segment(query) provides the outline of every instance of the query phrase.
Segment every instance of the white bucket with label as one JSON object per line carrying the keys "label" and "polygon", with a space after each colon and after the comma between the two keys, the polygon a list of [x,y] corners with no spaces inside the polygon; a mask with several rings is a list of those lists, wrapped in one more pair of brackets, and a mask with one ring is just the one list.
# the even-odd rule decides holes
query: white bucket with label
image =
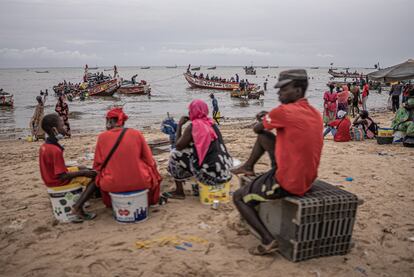
{"label": "white bucket with label", "polygon": [[83,190],[81,185],[77,184],[69,185],[58,187],[49,187],[47,191],[50,197],[53,213],[56,219],[62,222],[70,222],[73,216],[71,213],[71,209],[76,202],[79,198]]}
{"label": "white bucket with label", "polygon": [[114,215],[115,219],[120,222],[131,223],[135,223],[144,221],[148,218],[149,214],[148,199],[148,190],[133,191],[131,192],[113,193],[109,193],[111,198]]}

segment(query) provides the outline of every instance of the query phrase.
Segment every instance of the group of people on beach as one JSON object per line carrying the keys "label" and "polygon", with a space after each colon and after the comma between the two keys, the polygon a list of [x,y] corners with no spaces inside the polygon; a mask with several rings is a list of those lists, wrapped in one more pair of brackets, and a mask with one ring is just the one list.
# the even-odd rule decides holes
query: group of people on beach
{"label": "group of people on beach", "polygon": [[[149,147],[140,131],[124,127],[128,117],[121,108],[111,109],[106,115],[106,131],[100,134],[96,143],[93,169],[66,167],[63,156],[63,148],[58,141],[66,134],[64,120],[57,114],[48,114],[42,119],[41,126],[48,136],[45,143],[40,147],[39,160],[41,175],[46,186],[50,187],[63,186],[75,183],[84,184],[86,188],[72,210],[75,222],[94,218],[96,214],[84,212],[83,205],[99,187],[105,206],[112,206],[108,192],[123,192],[149,189],[149,205],[163,204],[165,197],[184,199],[184,182],[190,177],[195,177],[198,182],[210,186],[214,186],[228,182],[234,174],[254,175],[254,165],[266,151],[272,160],[269,172],[255,178],[251,183],[237,190],[233,196],[234,202],[241,215],[247,222],[262,238],[261,243],[250,251],[253,255],[261,255],[273,253],[279,248],[277,242],[259,219],[255,208],[262,201],[279,198],[290,194],[302,196],[310,189],[316,177],[323,144],[322,132],[323,124],[321,114],[307,102],[305,95],[308,85],[308,78],[305,70],[289,70],[280,73],[279,80],[275,87],[279,89],[279,99],[282,104],[269,112],[261,112],[256,116],[257,122],[252,130],[258,135],[250,156],[246,162],[239,167],[233,168],[233,161],[217,125],[209,116],[208,106],[203,100],[195,99],[188,106],[188,116],[182,116],[178,123],[175,148],[171,151],[168,166],[168,171],[175,181],[176,189],[165,194],[160,193],[161,177]],[[308,129],[307,136],[302,135],[302,129]],[[277,136],[270,131],[277,129]]]}

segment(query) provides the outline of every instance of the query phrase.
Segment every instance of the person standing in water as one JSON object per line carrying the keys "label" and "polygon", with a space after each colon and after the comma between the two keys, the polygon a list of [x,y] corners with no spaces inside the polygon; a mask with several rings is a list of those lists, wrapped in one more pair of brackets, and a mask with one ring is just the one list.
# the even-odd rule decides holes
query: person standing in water
{"label": "person standing in water", "polygon": [[219,113],[219,111],[218,102],[213,93],[212,94],[211,92],[210,97],[212,100],[212,108],[213,106],[212,112],[213,118],[219,126],[220,111]]}
{"label": "person standing in water", "polygon": [[42,120],[44,115],[44,106],[42,96],[37,96],[36,99],[38,103],[36,107],[35,106],[35,111],[31,119],[30,124],[31,134],[34,140],[43,139],[45,139],[45,133],[42,128],[41,125]]}

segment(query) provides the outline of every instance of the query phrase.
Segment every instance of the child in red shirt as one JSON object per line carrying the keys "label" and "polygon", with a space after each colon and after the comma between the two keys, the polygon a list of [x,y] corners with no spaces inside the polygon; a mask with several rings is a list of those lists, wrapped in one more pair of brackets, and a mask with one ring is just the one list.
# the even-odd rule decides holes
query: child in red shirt
{"label": "child in red shirt", "polygon": [[94,181],[96,175],[95,171],[82,168],[67,168],[64,161],[63,153],[64,149],[58,142],[59,138],[65,133],[63,121],[57,114],[47,114],[42,120],[42,129],[46,132],[48,136],[44,144],[40,147],[39,154],[39,163],[41,176],[44,182],[47,187],[57,187],[69,185],[76,183],[87,187],[80,197],[76,204],[72,207],[72,213],[78,216],[71,220],[75,222],[80,222],[84,219],[92,219],[97,216],[92,213],[86,213],[83,209],[84,204],[92,195],[96,188]]}

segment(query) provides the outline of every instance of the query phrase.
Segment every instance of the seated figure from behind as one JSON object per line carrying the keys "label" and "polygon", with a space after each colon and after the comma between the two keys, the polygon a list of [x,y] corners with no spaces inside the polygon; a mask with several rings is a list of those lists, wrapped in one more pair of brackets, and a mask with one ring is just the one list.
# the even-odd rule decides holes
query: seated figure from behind
{"label": "seated figure from behind", "polygon": [[404,142],[410,142],[410,144],[414,144],[414,88],[408,92],[408,96],[405,102],[402,107],[398,109],[392,122],[391,126],[395,132],[397,131],[401,132],[402,138]]}
{"label": "seated figure from behind", "polygon": [[[212,119],[208,117],[209,112],[207,104],[203,100],[195,99],[189,104],[189,117],[183,116],[179,121],[176,134],[176,149],[171,152],[169,163],[168,170],[175,180],[176,190],[169,193],[171,198],[184,199],[185,197],[183,186],[186,179],[194,176],[197,181],[205,185],[212,186],[228,182],[232,176],[230,170],[232,166],[232,160],[223,141],[221,133]],[[182,126],[189,120],[191,122],[182,133]]]}
{"label": "seated figure from behind", "polygon": [[335,142],[347,142],[351,140],[350,129],[351,125],[351,121],[348,117],[346,112],[340,109],[337,113],[337,119],[329,123],[323,134],[324,138],[327,134],[332,133]]}
{"label": "seated figure from behind", "polygon": [[[249,158],[243,165],[231,171],[236,174],[254,175],[254,165],[266,151],[269,155],[272,162],[272,168],[264,174],[257,177],[250,183],[238,189],[233,196],[233,200],[242,217],[261,236],[261,244],[249,251],[252,255],[262,255],[274,253],[278,248],[278,243],[260,219],[256,207],[260,202],[292,195],[303,196],[311,187],[316,178],[323,144],[323,122],[320,112],[310,105],[305,97],[305,93],[308,86],[308,79],[306,71],[302,69],[284,71],[280,73],[279,81],[274,88],[279,88],[279,99],[282,104],[268,113],[263,111],[257,115],[257,122],[253,129],[258,136]],[[270,131],[276,129],[277,136]]]}
{"label": "seated figure from behind", "polygon": [[372,139],[376,136],[377,132],[377,125],[372,118],[369,117],[369,114],[367,110],[362,110],[353,122],[354,126],[362,128],[367,139]]}
{"label": "seated figure from behind", "polygon": [[[93,167],[98,173],[96,180],[96,185],[100,188],[104,204],[108,207],[112,206],[109,192],[127,192],[148,189],[148,200],[150,205],[155,205],[159,203],[161,177],[157,169],[156,163],[153,157],[152,153],[141,132],[135,129],[123,127],[128,117],[121,108],[114,108],[107,113],[106,118],[106,131],[102,133],[98,136],[95,152],[94,163]],[[123,134],[117,147],[108,161],[105,162],[121,134]]]}

